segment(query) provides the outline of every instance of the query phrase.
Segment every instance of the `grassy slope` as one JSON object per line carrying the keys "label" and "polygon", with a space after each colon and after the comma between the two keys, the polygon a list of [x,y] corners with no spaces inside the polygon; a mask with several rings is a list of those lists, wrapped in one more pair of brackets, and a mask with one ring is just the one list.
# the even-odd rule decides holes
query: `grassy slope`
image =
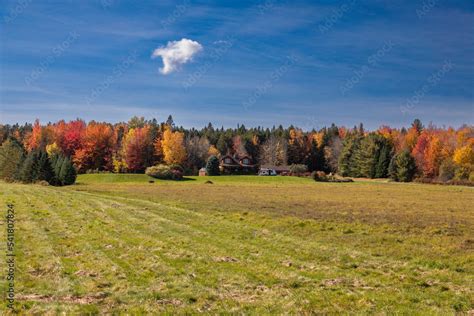
{"label": "grassy slope", "polygon": [[[287,177],[209,177],[180,182],[157,181],[151,185],[144,175],[84,175],[79,178],[78,185],[66,188],[58,188],[0,183],[0,201],[14,200],[17,214],[17,307],[32,312],[111,312],[116,311],[139,312],[165,311],[194,312],[242,311],[253,312],[377,312],[434,313],[443,314],[474,309],[473,296],[474,192],[471,188],[364,182],[349,184],[316,183],[307,179]],[[203,184],[210,178],[215,184]],[[0,251],[6,246],[1,242]]]}

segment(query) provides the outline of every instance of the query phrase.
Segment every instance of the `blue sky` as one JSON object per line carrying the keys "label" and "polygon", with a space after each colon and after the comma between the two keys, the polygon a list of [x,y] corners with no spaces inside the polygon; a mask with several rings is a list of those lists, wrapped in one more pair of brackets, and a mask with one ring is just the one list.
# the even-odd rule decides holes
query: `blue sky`
{"label": "blue sky", "polygon": [[[436,0],[414,1],[270,1],[136,1],[114,0],[82,1],[49,1],[19,0],[0,2],[1,44],[0,81],[0,123],[31,122],[37,117],[43,122],[79,118],[113,122],[124,121],[134,115],[163,120],[171,113],[178,125],[200,127],[210,122],[217,126],[233,127],[240,123],[250,126],[295,125],[308,129],[333,123],[349,126],[362,122],[371,129],[381,125],[406,126],[415,118],[441,125],[474,124],[474,1]],[[187,39],[198,48],[186,62],[178,63],[170,73],[162,74],[163,56],[151,57],[156,48],[168,49],[167,43]]]}

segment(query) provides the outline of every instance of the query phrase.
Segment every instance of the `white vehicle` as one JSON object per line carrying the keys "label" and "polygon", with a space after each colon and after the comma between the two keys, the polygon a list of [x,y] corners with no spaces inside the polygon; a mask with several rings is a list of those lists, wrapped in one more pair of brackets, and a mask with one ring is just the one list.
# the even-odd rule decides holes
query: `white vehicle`
{"label": "white vehicle", "polygon": [[277,173],[274,169],[262,168],[261,168],[258,174],[260,176],[276,176],[277,174]]}

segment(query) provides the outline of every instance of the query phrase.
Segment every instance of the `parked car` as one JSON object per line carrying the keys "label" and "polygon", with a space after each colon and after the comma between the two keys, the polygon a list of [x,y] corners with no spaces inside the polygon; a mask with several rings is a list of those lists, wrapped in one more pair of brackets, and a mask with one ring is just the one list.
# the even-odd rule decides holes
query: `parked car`
{"label": "parked car", "polygon": [[265,168],[261,168],[259,171],[258,175],[261,176],[276,176],[277,174],[276,170],[272,169]]}

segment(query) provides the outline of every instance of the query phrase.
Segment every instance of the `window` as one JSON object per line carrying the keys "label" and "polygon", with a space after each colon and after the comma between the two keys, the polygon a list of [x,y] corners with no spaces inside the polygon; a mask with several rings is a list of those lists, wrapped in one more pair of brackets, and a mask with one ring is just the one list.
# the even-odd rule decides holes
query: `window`
{"label": "window", "polygon": [[230,158],[226,158],[225,161],[225,163],[230,164],[231,163],[231,159]]}
{"label": "window", "polygon": [[245,158],[244,160],[243,158],[243,164],[244,164],[248,165],[249,163],[249,159]]}

